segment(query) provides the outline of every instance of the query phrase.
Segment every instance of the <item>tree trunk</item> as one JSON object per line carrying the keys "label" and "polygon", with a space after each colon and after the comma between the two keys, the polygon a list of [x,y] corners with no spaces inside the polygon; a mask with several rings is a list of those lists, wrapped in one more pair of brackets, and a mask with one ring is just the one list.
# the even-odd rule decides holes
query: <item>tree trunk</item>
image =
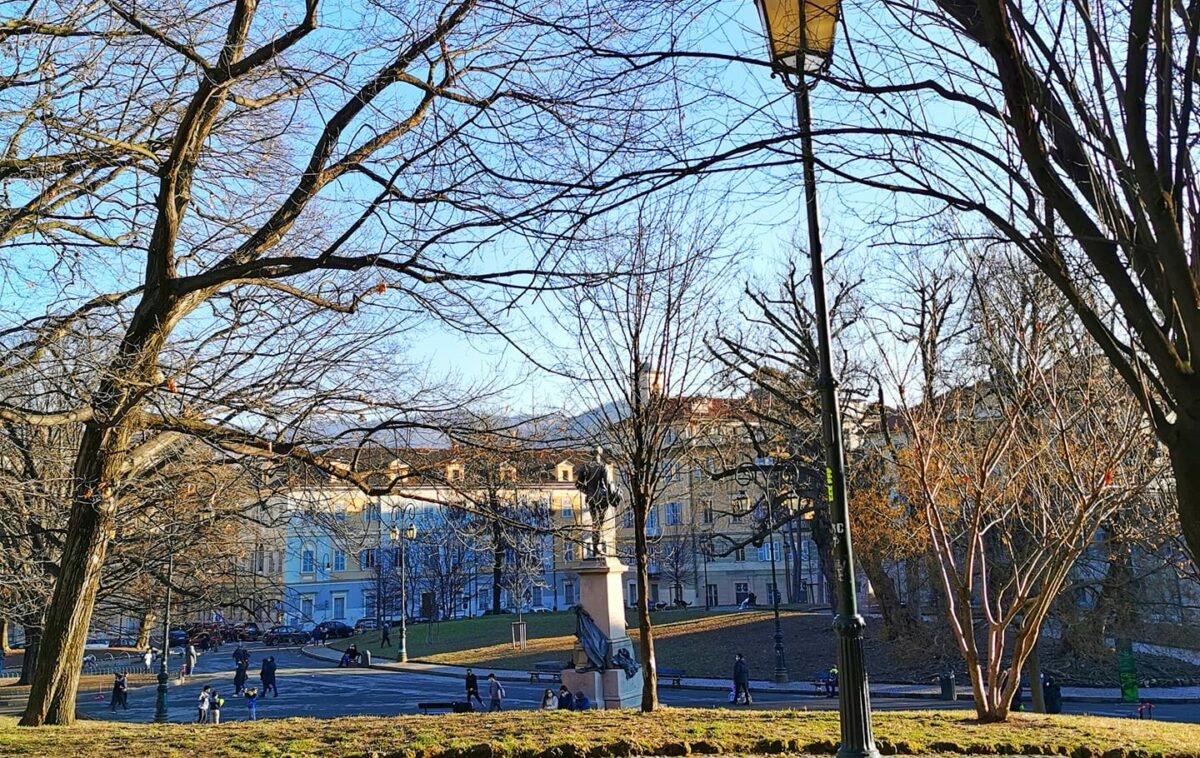
{"label": "tree trunk", "polygon": [[646,508],[634,504],[635,528],[635,555],[638,591],[637,605],[638,611],[639,644],[643,678],[643,690],[641,708],[642,712],[652,712],[658,707],[656,664],[649,606],[649,561],[648,546],[645,531]]}
{"label": "tree trunk", "polygon": [[923,602],[921,594],[920,559],[910,558],[904,562],[905,582],[905,598],[909,614],[918,622],[923,621]]}
{"label": "tree trunk", "polygon": [[33,680],[36,661],[40,645],[41,631],[35,626],[25,624],[25,650],[22,662],[21,674],[17,684],[24,685],[29,685]]}
{"label": "tree trunk", "polygon": [[870,554],[864,554],[859,558],[864,572],[872,585],[882,618],[882,635],[885,640],[892,640],[911,634],[917,625],[907,609],[903,607],[895,581],[886,571],[880,561]]}
{"label": "tree trunk", "polygon": [[156,614],[152,608],[147,608],[142,615],[140,620],[138,634],[134,646],[137,650],[146,650],[150,645],[150,638],[156,618]]}
{"label": "tree trunk", "polygon": [[493,525],[493,555],[492,578],[492,614],[499,614],[501,610],[501,593],[505,552],[502,524],[497,519]]}
{"label": "tree trunk", "polygon": [[1176,422],[1177,434],[1168,448],[1176,485],[1176,505],[1182,532],[1194,562],[1200,567],[1200,464],[1200,420],[1181,412]]}
{"label": "tree trunk", "polygon": [[832,529],[828,504],[817,504],[814,509],[811,524],[813,540],[817,548],[821,575],[826,587],[826,594],[833,614],[837,613],[837,603],[838,595],[833,570],[834,563],[833,556]]}
{"label": "tree trunk", "polygon": [[0,618],[0,656],[8,655],[11,651],[8,641],[9,629],[9,624],[8,619]]}

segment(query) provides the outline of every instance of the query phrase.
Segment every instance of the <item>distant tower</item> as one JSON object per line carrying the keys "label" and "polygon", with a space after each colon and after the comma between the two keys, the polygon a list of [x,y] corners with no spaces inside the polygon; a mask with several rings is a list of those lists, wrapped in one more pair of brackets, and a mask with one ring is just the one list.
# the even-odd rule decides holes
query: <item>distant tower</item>
{"label": "distant tower", "polygon": [[663,391],[661,372],[653,371],[651,365],[648,361],[643,361],[639,369],[632,378],[636,383],[638,390],[638,395],[644,402],[648,401],[651,395],[660,395]]}

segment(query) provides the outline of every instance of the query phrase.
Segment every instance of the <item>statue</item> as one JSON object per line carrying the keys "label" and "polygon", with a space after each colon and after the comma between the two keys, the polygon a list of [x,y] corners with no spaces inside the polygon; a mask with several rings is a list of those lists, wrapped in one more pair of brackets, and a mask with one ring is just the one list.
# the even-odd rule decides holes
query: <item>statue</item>
{"label": "statue", "polygon": [[576,635],[588,661],[588,669],[601,671],[614,668],[623,670],[627,679],[633,678],[640,669],[640,665],[633,659],[628,650],[622,648],[610,657],[608,653],[612,643],[588,613],[579,605],[574,608],[577,615],[577,626]]}
{"label": "statue", "polygon": [[609,482],[607,468],[602,460],[602,447],[596,447],[596,460],[581,464],[576,477],[576,488],[584,493],[586,503],[591,519],[593,530],[592,539],[594,556],[599,559],[607,554],[607,545],[603,537],[603,533],[608,517],[608,511],[610,507],[615,510],[620,503],[620,496]]}

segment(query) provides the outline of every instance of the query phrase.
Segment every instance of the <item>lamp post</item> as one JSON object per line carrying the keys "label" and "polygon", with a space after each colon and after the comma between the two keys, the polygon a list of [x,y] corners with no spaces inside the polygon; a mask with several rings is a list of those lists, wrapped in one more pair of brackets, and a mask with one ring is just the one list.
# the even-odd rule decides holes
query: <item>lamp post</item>
{"label": "lamp post", "polygon": [[775,549],[774,516],[772,504],[768,499],[768,519],[770,519],[770,530],[768,534],[768,545],[771,565],[772,587],[772,602],[774,621],[774,634],[775,668],[773,674],[774,682],[782,684],[787,683],[788,677],[783,642],[780,614],[780,597],[778,589]]}
{"label": "lamp post", "polygon": [[157,679],[158,684],[157,689],[154,722],[159,723],[167,723],[168,719],[169,646],[170,618],[174,560],[173,559],[173,549],[168,547],[168,565],[165,606],[163,619],[163,638],[160,664]]}
{"label": "lamp post", "polygon": [[407,542],[416,538],[417,530],[414,523],[410,523],[402,532],[396,525],[391,528],[391,535],[394,542],[399,542],[400,549],[401,593],[401,632],[397,660],[403,663],[408,661],[407,648],[407,583],[406,550]]}
{"label": "lamp post", "polygon": [[863,651],[864,618],[858,613],[853,564],[853,553],[847,503],[841,423],[836,384],[832,373],[830,335],[816,185],[809,91],[830,63],[840,8],[840,0],[755,0],[763,26],[773,67],[795,96],[802,154],[803,176],[820,370],[818,385],[822,398],[822,427],[826,461],[825,480],[833,530],[834,573],[838,583],[838,602],[834,628],[838,636],[839,703],[842,741],[837,754],[842,758],[880,755],[873,739],[868,684]]}

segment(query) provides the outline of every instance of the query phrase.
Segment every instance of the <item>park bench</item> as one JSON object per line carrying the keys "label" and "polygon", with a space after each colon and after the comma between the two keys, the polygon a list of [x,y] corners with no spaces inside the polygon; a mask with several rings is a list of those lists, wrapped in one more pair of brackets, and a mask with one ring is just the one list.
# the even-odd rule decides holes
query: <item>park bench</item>
{"label": "park bench", "polygon": [[461,713],[470,712],[472,709],[469,702],[455,702],[448,701],[444,702],[421,702],[416,705],[421,710],[423,714],[428,715],[431,710],[436,711],[445,711],[457,713]]}
{"label": "park bench", "polygon": [[552,681],[561,681],[561,672],[565,666],[561,661],[541,661],[535,663],[533,670],[529,671],[531,684],[540,681],[544,677]]}
{"label": "park bench", "polygon": [[828,673],[819,673],[814,676],[811,682],[816,694],[827,696],[833,696],[837,695],[837,679]]}
{"label": "park bench", "polygon": [[687,675],[685,669],[665,668],[657,668],[657,676],[661,679],[671,680],[673,687],[682,687],[681,679]]}

